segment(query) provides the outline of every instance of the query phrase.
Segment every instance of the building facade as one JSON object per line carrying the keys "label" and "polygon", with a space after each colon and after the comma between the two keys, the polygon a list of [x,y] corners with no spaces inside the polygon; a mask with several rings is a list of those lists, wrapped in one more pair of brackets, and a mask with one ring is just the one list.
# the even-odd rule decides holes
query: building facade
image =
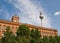
{"label": "building facade", "polygon": [[[17,16],[12,16],[12,17],[11,21],[5,20],[0,20],[0,37],[2,37],[2,34],[6,31],[6,27],[9,26],[10,26],[12,32],[15,33],[16,33],[17,30],[19,26],[23,24],[24,23],[19,23],[19,17]],[[47,28],[36,26],[30,24],[26,24],[30,29],[34,29],[34,28],[39,30],[41,34],[42,38],[44,36],[54,36],[58,35],[58,31],[54,29]]]}

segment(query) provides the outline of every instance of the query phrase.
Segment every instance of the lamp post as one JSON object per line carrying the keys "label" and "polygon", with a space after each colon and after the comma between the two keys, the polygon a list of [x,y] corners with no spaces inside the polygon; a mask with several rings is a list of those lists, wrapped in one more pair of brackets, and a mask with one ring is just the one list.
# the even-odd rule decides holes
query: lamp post
{"label": "lamp post", "polygon": [[44,17],[43,16],[41,12],[40,11],[40,16],[39,17],[41,21],[41,28],[42,26],[42,21]]}

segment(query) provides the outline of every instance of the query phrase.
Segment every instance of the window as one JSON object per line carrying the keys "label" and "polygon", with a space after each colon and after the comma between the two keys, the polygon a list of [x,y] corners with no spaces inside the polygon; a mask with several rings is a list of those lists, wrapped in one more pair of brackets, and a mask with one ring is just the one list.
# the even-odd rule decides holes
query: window
{"label": "window", "polygon": [[13,25],[12,28],[14,28]]}
{"label": "window", "polygon": [[1,23],[0,25],[1,27]]}
{"label": "window", "polygon": [[5,31],[2,31],[3,35]]}
{"label": "window", "polygon": [[1,23],[0,25],[0,30],[1,28]]}
{"label": "window", "polygon": [[17,26],[16,29],[18,28]]}
{"label": "window", "polygon": [[1,30],[0,32],[1,34]]}
{"label": "window", "polygon": [[13,25],[11,29],[13,32],[14,28]]}
{"label": "window", "polygon": [[5,27],[6,27],[6,25],[2,25]]}

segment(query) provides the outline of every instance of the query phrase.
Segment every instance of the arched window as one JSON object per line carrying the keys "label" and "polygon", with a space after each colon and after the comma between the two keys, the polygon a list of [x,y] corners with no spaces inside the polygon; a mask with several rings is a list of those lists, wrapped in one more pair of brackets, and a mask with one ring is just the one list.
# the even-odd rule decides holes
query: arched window
{"label": "arched window", "polygon": [[2,25],[5,27],[6,27],[6,25]]}
{"label": "arched window", "polygon": [[1,27],[1,23],[0,25]]}

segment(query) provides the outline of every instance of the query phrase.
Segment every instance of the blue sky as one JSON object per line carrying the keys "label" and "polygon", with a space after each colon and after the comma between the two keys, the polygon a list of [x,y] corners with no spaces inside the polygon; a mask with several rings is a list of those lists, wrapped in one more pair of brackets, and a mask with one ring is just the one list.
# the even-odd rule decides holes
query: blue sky
{"label": "blue sky", "polygon": [[59,3],[60,5],[60,0],[0,0],[0,19],[7,20],[11,20],[11,17],[14,15],[16,15],[20,17],[20,22],[23,23],[27,23],[32,24],[38,26],[40,26],[41,22],[39,18],[40,13],[41,11],[44,17],[43,22],[43,27],[51,28],[55,29],[54,28],[58,30],[59,34],[60,36],[60,32],[59,33],[60,30],[60,7]]}

